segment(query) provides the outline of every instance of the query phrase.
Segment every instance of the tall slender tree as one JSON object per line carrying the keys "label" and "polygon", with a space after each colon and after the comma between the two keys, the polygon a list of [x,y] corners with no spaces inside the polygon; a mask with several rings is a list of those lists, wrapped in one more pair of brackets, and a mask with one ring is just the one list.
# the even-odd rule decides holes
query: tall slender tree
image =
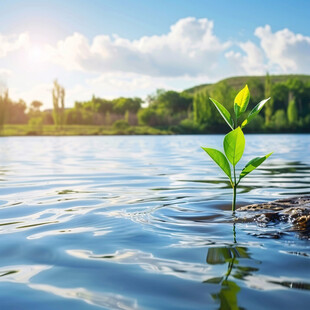
{"label": "tall slender tree", "polygon": [[65,90],[55,79],[54,83],[54,87],[52,91],[53,103],[54,110],[53,111],[54,124],[59,127],[62,128],[65,123],[65,105],[64,101],[65,95]]}
{"label": "tall slender tree", "polygon": [[287,118],[290,125],[296,125],[298,121],[298,111],[295,98],[294,97],[290,91],[289,94],[289,101],[287,111]]}
{"label": "tall slender tree", "polygon": [[4,130],[3,129],[4,123],[5,123],[6,115],[9,103],[8,92],[7,88],[6,90],[3,91],[1,95],[0,93],[0,131]]}
{"label": "tall slender tree", "polygon": [[207,91],[203,92],[201,92],[195,95],[193,101],[193,112],[194,122],[199,125],[207,125],[210,120],[211,120],[212,116],[212,108],[210,103],[209,102],[209,97]]}
{"label": "tall slender tree", "polygon": [[[265,78],[264,97],[267,98],[271,97],[272,87],[271,78],[268,72],[267,73]],[[268,124],[270,123],[272,114],[273,114],[273,98],[271,98],[265,108],[265,123]]]}

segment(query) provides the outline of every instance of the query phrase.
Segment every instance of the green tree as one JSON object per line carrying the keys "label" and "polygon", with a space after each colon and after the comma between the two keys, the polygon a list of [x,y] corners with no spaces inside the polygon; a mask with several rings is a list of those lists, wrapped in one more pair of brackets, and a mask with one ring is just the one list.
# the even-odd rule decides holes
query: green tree
{"label": "green tree", "polygon": [[[282,109],[286,110],[288,105],[289,91],[289,89],[285,83],[277,83],[272,86],[271,98],[272,96],[273,100],[273,111],[280,110],[278,109]],[[268,106],[268,105],[269,104],[265,105]]]}
{"label": "green tree", "polygon": [[295,102],[297,109],[298,110],[300,111],[300,116],[304,114],[302,101],[305,101],[305,97],[306,89],[305,85],[303,81],[297,78],[291,78],[293,79],[289,79],[286,83],[287,88],[288,87],[290,93],[294,96]]}
{"label": "green tree", "polygon": [[222,81],[222,82],[217,83],[214,88],[210,90],[210,94],[209,92],[210,97],[214,98],[214,97],[218,98],[218,101],[222,103],[229,111],[233,112],[233,108],[231,108],[231,103],[234,99],[236,95],[237,91],[234,89],[229,85],[228,85],[226,81]]}
{"label": "green tree", "polygon": [[[233,116],[234,112],[231,102],[233,102],[236,95],[236,91],[224,81],[223,82],[217,83],[215,88],[211,89],[209,93],[210,97],[215,98],[219,98],[218,100],[230,113]],[[218,112],[217,112],[215,107],[211,107],[212,111],[212,130],[216,132],[223,132],[224,129],[223,122],[222,118]],[[212,105],[212,103],[209,104]]]}
{"label": "green tree", "polygon": [[156,109],[152,107],[147,107],[149,108],[140,109],[138,113],[138,120],[140,125],[145,125],[157,127],[155,126],[165,126],[167,123],[165,111],[164,109]]}
{"label": "green tree", "polygon": [[[270,123],[273,112],[273,96],[269,101],[265,108],[265,123],[268,125]],[[267,98],[271,97],[271,93],[272,89],[271,79],[269,73],[267,72],[265,79],[264,93],[264,97]]]}
{"label": "green tree", "polygon": [[269,95],[268,97],[264,96],[265,94],[265,90],[264,83],[261,79],[256,77],[253,77],[249,79],[247,84],[249,88],[250,90],[251,88],[251,102],[255,103],[258,102],[259,102],[265,98],[267,98],[271,96]]}
{"label": "green tree", "polygon": [[9,124],[26,124],[28,120],[29,114],[27,116],[25,112],[27,108],[26,103],[21,99],[17,102],[13,102],[12,100],[8,99],[7,107],[6,116],[5,122]]}
{"label": "green tree", "polygon": [[206,125],[212,121],[212,107],[209,98],[208,94],[205,90],[205,92],[200,92],[195,95],[193,101],[193,112],[194,122],[199,125]]}
{"label": "green tree", "polygon": [[264,116],[258,115],[250,122],[252,123],[249,123],[248,128],[247,127],[248,132],[256,132],[256,133],[263,130],[264,129],[264,125],[265,121],[263,117]]}
{"label": "green tree", "polygon": [[302,109],[299,109],[299,111],[302,117],[303,117],[308,114],[310,115],[310,82],[305,82],[304,85],[305,88],[304,89],[302,100]]}
{"label": "green tree", "polygon": [[129,123],[129,113],[128,109],[125,113],[124,118],[127,123]]}
{"label": "green tree", "polygon": [[66,121],[68,125],[93,125],[93,119],[94,113],[91,111],[85,109],[79,108],[71,108],[73,109],[66,110]]}
{"label": "green tree", "polygon": [[156,105],[158,104],[158,100],[157,100],[160,95],[166,92],[164,89],[158,89],[154,92],[156,93],[149,94],[146,99],[146,101],[149,107],[150,106]]}
{"label": "green tree", "polygon": [[9,103],[8,92],[8,90],[6,90],[1,94],[0,95],[0,130],[2,130],[5,122],[6,116],[7,111]]}
{"label": "green tree", "polygon": [[150,95],[148,96],[146,101],[147,101],[150,107],[160,108],[165,109],[168,114],[169,112],[172,116],[173,115],[184,112],[187,114],[188,109],[191,107],[192,103],[192,97],[186,93],[181,93],[174,91],[171,90],[167,91],[160,89],[158,89],[155,94]]}
{"label": "green tree", "polygon": [[194,96],[193,103],[193,119],[196,124],[199,124],[200,122],[200,115],[201,111],[200,102],[200,93],[196,93]]}
{"label": "green tree", "polygon": [[295,99],[293,97],[289,102],[288,108],[287,111],[287,116],[288,122],[292,125],[296,125],[298,121],[298,112]]}
{"label": "green tree", "polygon": [[136,112],[140,109],[142,101],[140,98],[126,98],[122,97],[113,100],[114,107],[113,108],[115,112],[123,115],[128,111],[134,113],[138,113]]}
{"label": "green tree", "polygon": [[41,107],[43,106],[43,103],[37,100],[33,101],[32,100],[30,107],[31,105],[31,107],[35,112],[39,112]]}
{"label": "green tree", "polygon": [[179,93],[175,91],[166,91],[159,96],[157,100],[158,100],[159,104],[163,105],[163,106],[174,114],[175,113],[185,112],[188,110],[192,103],[192,98],[185,94]]}
{"label": "green tree", "polygon": [[274,116],[273,119],[274,124],[276,128],[276,129],[280,130],[286,128],[287,126],[287,120],[285,111],[282,109],[276,111]]}
{"label": "green tree", "polygon": [[53,105],[54,108],[53,113],[54,123],[56,126],[60,126],[62,128],[65,123],[65,105],[64,101],[65,95],[65,90],[55,79],[54,83],[54,87],[52,91]]}
{"label": "green tree", "polygon": [[106,115],[106,113],[111,113],[113,110],[113,102],[110,100],[93,96],[92,101],[93,101],[96,108],[96,112]]}

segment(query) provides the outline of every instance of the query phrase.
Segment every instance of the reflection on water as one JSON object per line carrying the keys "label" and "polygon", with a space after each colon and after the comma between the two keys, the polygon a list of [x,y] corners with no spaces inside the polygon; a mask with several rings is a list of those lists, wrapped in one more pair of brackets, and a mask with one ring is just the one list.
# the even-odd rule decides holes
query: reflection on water
{"label": "reflection on water", "polygon": [[[217,135],[200,136],[131,137],[47,137],[1,138],[0,169],[0,291],[1,309],[112,309],[303,309],[310,295],[308,273],[310,262],[309,236],[302,236],[283,220],[258,225],[248,214],[235,220],[231,214],[231,189],[225,178],[200,149],[200,145],[212,145],[217,148],[221,147],[222,136]],[[241,167],[254,156],[275,150],[270,160],[250,175],[240,184],[238,201],[240,205],[263,202],[296,195],[310,194],[310,135],[249,135],[247,139],[247,147]]]}
{"label": "reflection on water", "polygon": [[220,309],[237,309],[238,307],[237,295],[241,288],[233,281],[228,279],[236,263],[236,256],[242,257],[244,254],[244,249],[236,247],[215,247],[208,250],[207,261],[208,264],[220,264],[227,263],[227,272],[221,277],[210,278],[204,282],[209,283],[216,284],[221,287],[219,293],[212,294],[212,297],[216,300],[220,301]]}
{"label": "reflection on water", "polygon": [[101,293],[91,292],[85,289],[81,288],[65,288],[42,284],[29,284],[29,288],[45,292],[56,295],[58,297],[64,298],[75,299],[80,300],[88,304],[101,307],[106,309],[121,310],[130,310],[139,309],[138,305],[136,301],[126,298],[121,295],[109,293]]}
{"label": "reflection on water", "polygon": [[[246,276],[250,275],[254,272],[258,270],[257,268],[242,266],[241,263],[242,259],[250,259],[250,256],[248,252],[247,248],[238,246],[236,238],[235,224],[233,224],[233,232],[234,244],[232,245],[221,247],[212,247],[208,249],[206,261],[209,265],[227,264],[227,271],[221,276],[213,277],[208,279],[204,281],[204,283],[215,284],[220,288],[219,292],[210,294],[214,300],[218,301],[220,305],[219,309],[239,309],[237,295],[241,288],[231,279],[234,278],[241,280],[244,280]],[[234,273],[232,276],[231,274],[234,268]]]}
{"label": "reflection on water", "polygon": [[[212,298],[219,303],[219,309],[227,310],[232,309],[244,309],[238,303],[238,294],[242,288],[238,284],[240,280],[247,282],[251,286],[256,289],[263,290],[277,290],[281,286],[291,289],[310,290],[310,282],[304,282],[292,279],[277,279],[276,277],[267,275],[255,275],[255,273],[259,271],[259,265],[263,263],[260,261],[256,261],[251,257],[247,248],[239,246],[236,239],[235,224],[233,224],[233,235],[234,243],[230,245],[219,247],[211,247],[208,249],[206,261],[208,265],[227,265],[227,270],[220,276],[212,277],[202,282],[218,286],[219,292],[211,294]],[[250,262],[255,263],[258,267],[249,266],[245,265]]]}
{"label": "reflection on water", "polygon": [[53,266],[36,265],[38,266],[25,266],[18,266],[2,267],[0,270],[0,282],[12,282],[18,284],[25,284],[31,289],[45,292],[56,295],[60,297],[65,298],[81,300],[89,304],[111,309],[120,310],[139,309],[136,301],[125,298],[123,296],[119,295],[104,293],[97,293],[91,292],[83,288],[66,288],[32,282],[31,279],[43,271],[51,268]]}
{"label": "reflection on water", "polygon": [[154,257],[152,253],[147,253],[134,250],[118,251],[114,253],[110,254],[99,254],[95,255],[94,253],[88,251],[74,250],[68,250],[67,252],[68,254],[81,259],[90,259],[107,261],[113,263],[123,264],[127,265],[129,264],[133,264],[138,266],[144,270],[150,273],[156,273],[164,275],[168,275],[176,277],[183,279],[195,281],[200,281],[204,278],[204,274],[207,272],[208,268],[200,263],[191,263],[181,262],[177,260],[163,259],[158,257]]}

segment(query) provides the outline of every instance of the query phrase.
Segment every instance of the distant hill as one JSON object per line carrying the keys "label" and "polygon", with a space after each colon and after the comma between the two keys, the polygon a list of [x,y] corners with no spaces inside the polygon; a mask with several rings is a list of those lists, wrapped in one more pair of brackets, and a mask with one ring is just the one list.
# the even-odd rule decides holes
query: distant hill
{"label": "distant hill", "polygon": [[[265,77],[267,76],[263,75],[265,76],[248,76],[232,77],[221,80],[216,83],[212,84],[204,84],[198,85],[188,89],[184,90],[183,93],[191,94],[192,95],[203,90],[207,90],[208,92],[212,92],[216,86],[217,87],[220,83],[221,84],[225,83],[228,86],[230,86],[236,90],[238,90],[242,88],[246,84],[251,84],[251,82],[257,82],[264,83],[265,81]],[[273,83],[285,82],[286,81],[290,79],[295,78],[299,79],[304,82],[310,82],[310,75],[270,75],[271,81]]]}

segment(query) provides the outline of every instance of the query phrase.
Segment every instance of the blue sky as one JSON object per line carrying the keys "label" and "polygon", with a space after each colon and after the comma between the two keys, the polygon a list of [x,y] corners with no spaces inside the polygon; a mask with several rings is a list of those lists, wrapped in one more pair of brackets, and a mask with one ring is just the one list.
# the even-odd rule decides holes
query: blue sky
{"label": "blue sky", "polygon": [[155,1],[95,0],[54,1],[36,0],[0,1],[0,81],[10,89],[11,97],[16,100],[22,97],[28,104],[35,99],[43,101],[46,108],[51,106],[50,90],[52,81],[57,78],[67,91],[67,106],[73,105],[75,100],[87,100],[93,95],[109,98],[121,96],[139,96],[143,97],[159,88],[180,90],[202,83],[214,82],[223,78],[236,75],[263,74],[267,71],[274,74],[310,73],[310,29],[307,15],[310,9],[310,1],[297,1],[279,0],[268,1],[190,0],[159,0]]}

